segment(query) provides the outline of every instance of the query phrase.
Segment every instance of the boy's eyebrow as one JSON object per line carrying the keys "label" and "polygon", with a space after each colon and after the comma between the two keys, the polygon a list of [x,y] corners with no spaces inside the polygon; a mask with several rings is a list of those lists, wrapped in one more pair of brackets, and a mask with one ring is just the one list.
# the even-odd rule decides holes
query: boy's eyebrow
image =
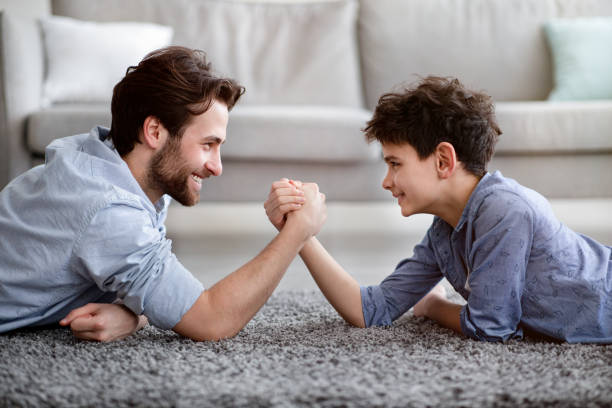
{"label": "boy's eyebrow", "polygon": [[397,157],[392,155],[387,155],[389,156],[383,156],[384,161],[387,162],[394,161],[398,161],[398,159]]}

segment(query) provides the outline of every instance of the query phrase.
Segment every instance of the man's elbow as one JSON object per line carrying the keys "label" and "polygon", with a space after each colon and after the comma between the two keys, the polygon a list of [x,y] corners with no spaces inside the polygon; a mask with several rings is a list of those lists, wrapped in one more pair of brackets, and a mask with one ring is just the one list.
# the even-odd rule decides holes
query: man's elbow
{"label": "man's elbow", "polygon": [[201,342],[210,341],[218,341],[234,337],[239,333],[241,329],[235,330],[237,329],[217,328],[213,328],[202,331],[201,333],[196,333],[186,336],[195,341]]}

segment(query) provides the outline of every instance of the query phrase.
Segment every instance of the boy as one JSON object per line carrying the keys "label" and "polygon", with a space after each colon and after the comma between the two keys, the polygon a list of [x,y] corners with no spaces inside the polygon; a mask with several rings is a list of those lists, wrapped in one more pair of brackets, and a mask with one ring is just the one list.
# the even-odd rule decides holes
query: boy
{"label": "boy", "polygon": [[[493,104],[489,96],[466,89],[457,79],[427,77],[415,86],[402,92],[383,95],[364,131],[368,141],[380,141],[388,172],[382,184],[398,201],[403,217],[418,213],[434,214],[434,221],[420,244],[415,247],[413,257],[400,262],[395,271],[379,285],[360,288],[355,280],[335,262],[314,237],[299,252],[316,282],[328,300],[346,321],[356,326],[388,325],[415,305],[415,315],[428,317],[447,327],[474,339],[486,341],[503,341],[521,337],[525,328],[567,342],[612,343],[612,248],[570,230],[555,218],[545,197],[497,173],[489,174],[486,169],[501,131],[496,123]],[[274,183],[265,207],[271,221],[279,230],[283,225],[283,216],[300,206],[290,187],[300,183],[284,180]],[[442,286],[435,286],[444,276],[467,301],[465,307],[446,300]]]}

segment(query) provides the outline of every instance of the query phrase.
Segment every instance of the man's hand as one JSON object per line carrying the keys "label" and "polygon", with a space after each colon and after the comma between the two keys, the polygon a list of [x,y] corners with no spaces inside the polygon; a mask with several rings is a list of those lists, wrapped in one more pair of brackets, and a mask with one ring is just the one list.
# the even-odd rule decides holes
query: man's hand
{"label": "man's hand", "polygon": [[82,307],[72,310],[65,318],[60,321],[60,325],[65,326],[69,325],[74,334],[77,338],[96,341],[107,342],[124,338],[132,334],[147,324],[147,318],[144,316],[137,316],[130,310],[123,305],[113,304],[104,304],[90,303]]}
{"label": "man's hand", "polygon": [[315,235],[319,232],[326,220],[327,216],[327,212],[325,202],[325,195],[319,192],[317,183],[304,183],[300,186],[304,194],[305,201],[299,210],[286,214],[286,223],[296,223],[305,235],[305,240]]}
{"label": "man's hand", "polygon": [[285,223],[287,213],[300,209],[305,201],[304,193],[302,189],[302,183],[297,181],[290,180],[284,178],[273,183],[267,200],[264,204],[267,216],[272,224],[280,231]]}

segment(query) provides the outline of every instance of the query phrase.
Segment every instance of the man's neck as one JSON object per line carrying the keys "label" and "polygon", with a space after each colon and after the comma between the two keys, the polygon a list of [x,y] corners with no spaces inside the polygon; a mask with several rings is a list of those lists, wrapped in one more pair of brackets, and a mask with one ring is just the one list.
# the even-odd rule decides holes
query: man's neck
{"label": "man's neck", "polygon": [[158,202],[163,194],[150,186],[150,182],[147,171],[150,158],[145,157],[144,152],[140,152],[137,145],[131,152],[124,156],[122,158],[128,166],[133,176],[153,205]]}

